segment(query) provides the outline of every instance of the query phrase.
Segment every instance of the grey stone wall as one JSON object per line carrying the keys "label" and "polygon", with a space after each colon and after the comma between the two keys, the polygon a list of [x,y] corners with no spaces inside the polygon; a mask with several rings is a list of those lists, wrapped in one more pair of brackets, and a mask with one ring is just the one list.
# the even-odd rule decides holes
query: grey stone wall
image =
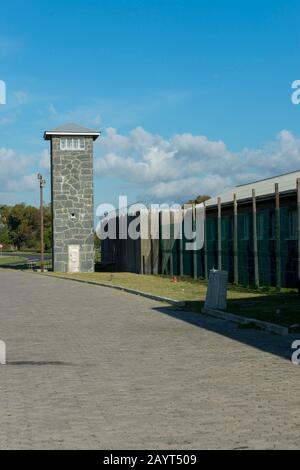
{"label": "grey stone wall", "polygon": [[94,271],[94,243],[93,230],[94,226],[93,205],[93,139],[90,137],[85,137],[85,150],[72,151],[60,150],[60,139],[54,136],[51,140],[51,170],[52,192],[53,230],[53,263],[54,271],[59,272],[68,272],[68,245],[80,245],[80,272],[90,272]]}

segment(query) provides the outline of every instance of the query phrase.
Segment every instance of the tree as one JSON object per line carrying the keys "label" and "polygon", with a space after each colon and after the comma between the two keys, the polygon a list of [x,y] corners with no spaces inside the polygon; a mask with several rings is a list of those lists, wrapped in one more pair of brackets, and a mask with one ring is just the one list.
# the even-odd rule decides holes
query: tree
{"label": "tree", "polygon": [[[0,232],[0,241],[3,245],[8,246],[10,245],[18,250],[23,249],[27,249],[40,250],[40,212],[38,208],[23,203],[12,206],[0,206],[0,214],[2,229]],[[51,250],[52,246],[51,220],[52,218],[50,205],[46,205],[44,208],[44,220],[45,242],[45,247],[46,251]]]}
{"label": "tree", "polygon": [[208,200],[209,198],[210,200],[210,196],[206,195],[200,195],[198,196],[194,199],[189,200],[186,204],[200,204]]}

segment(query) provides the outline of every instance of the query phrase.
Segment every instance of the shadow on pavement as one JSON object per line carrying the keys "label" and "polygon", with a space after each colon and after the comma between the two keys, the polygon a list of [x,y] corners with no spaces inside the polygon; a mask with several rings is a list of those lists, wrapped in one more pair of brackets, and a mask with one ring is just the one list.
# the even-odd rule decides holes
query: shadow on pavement
{"label": "shadow on pavement", "polygon": [[154,308],[153,310],[172,317],[177,320],[186,322],[190,324],[226,337],[260,350],[280,357],[291,361],[291,356],[293,351],[290,346],[295,339],[300,339],[300,334],[291,334],[284,336],[275,335],[267,332],[254,329],[241,329],[238,324],[232,322],[211,317],[198,313],[174,309],[172,306]]}
{"label": "shadow on pavement", "polygon": [[13,361],[11,362],[7,362],[7,365],[16,366],[70,366],[74,364],[72,364],[67,362],[55,361]]}

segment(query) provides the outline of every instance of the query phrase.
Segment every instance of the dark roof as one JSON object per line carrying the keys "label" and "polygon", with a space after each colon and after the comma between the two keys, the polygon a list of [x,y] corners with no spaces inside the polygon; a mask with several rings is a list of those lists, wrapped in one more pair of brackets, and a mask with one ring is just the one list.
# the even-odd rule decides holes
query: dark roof
{"label": "dark roof", "polygon": [[75,123],[66,123],[49,131],[45,131],[44,136],[44,140],[49,140],[52,136],[63,135],[87,135],[92,136],[95,140],[100,136],[100,132],[93,129],[90,129],[79,125]]}

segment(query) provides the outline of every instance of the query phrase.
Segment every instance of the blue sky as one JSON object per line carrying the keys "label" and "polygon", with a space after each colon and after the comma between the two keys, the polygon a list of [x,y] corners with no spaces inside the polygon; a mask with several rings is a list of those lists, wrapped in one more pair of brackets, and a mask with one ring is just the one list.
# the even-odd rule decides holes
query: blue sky
{"label": "blue sky", "polygon": [[130,201],[182,201],[202,193],[213,195],[230,186],[300,168],[300,106],[291,104],[291,83],[300,77],[300,3],[292,0],[252,1],[148,0],[59,0],[46,1],[30,0],[13,0],[0,3],[0,80],[5,80],[7,87],[7,104],[0,107],[0,202],[5,203],[26,202],[38,205],[38,190],[34,175],[41,170],[47,177],[46,201],[50,200],[48,144],[42,140],[43,131],[67,122],[74,122],[101,130],[102,137],[95,147],[95,204],[116,202],[119,194],[127,194]]}

